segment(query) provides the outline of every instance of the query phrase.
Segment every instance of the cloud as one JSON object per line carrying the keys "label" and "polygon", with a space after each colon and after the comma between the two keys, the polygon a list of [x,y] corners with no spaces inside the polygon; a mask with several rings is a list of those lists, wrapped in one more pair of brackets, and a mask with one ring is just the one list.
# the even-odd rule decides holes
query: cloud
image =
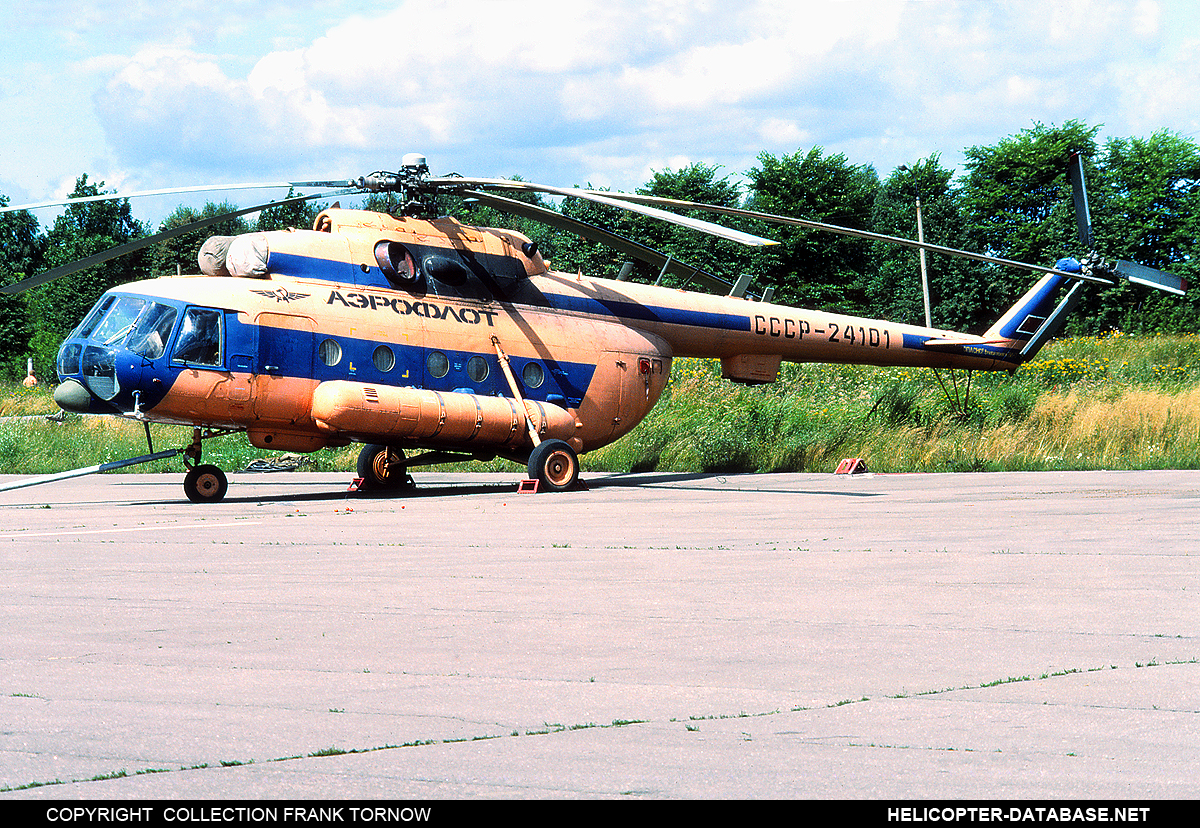
{"label": "cloud", "polygon": [[[1031,124],[1078,118],[1119,130],[1130,124],[1195,124],[1195,46],[1164,53],[1164,31],[1180,25],[1180,7],[1141,0],[1105,4],[1068,0],[982,4],[967,0],[921,3],[898,0],[763,0],[738,4],[671,0],[471,3],[411,0],[388,10],[358,14],[281,49],[265,42],[247,52],[203,48],[193,25],[184,41],[144,45],[110,70],[93,101],[116,156],[126,165],[290,176],[351,175],[382,166],[410,149],[475,175],[566,175],[557,182],[638,185],[648,159],[699,160],[727,165],[750,164],[758,151],[791,152],[812,142],[883,169],[933,153],[953,154],[975,140],[991,142]],[[226,24],[242,46],[255,44],[243,18]]]}
{"label": "cloud", "polygon": [[[379,17],[352,17],[302,48],[263,54],[242,78],[217,56],[186,48],[154,46],[139,50],[107,81],[94,103],[122,160],[175,163],[216,161],[216,146],[233,164],[294,163],[317,152],[363,152],[395,144],[449,149],[483,144],[562,145],[657,130],[666,135],[688,131],[688,119],[755,105],[783,93],[841,39],[850,9],[865,3],[833,4],[839,14],[817,13],[825,5],[768,2],[743,6],[652,0],[634,7],[613,3],[492,2],[472,5],[470,14],[455,14],[456,3],[412,2]],[[887,19],[895,21],[900,2],[877,0],[866,7],[893,10]]]}

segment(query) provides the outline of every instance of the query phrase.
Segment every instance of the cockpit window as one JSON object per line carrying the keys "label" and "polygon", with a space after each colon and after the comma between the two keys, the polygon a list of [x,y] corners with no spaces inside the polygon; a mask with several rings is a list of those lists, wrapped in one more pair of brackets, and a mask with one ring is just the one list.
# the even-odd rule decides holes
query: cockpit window
{"label": "cockpit window", "polygon": [[217,366],[222,364],[221,341],[222,313],[218,310],[192,307],[186,310],[178,339],[173,356],[173,361],[204,365]]}
{"label": "cockpit window", "polygon": [[142,312],[129,337],[129,350],[148,359],[156,359],[162,356],[179,312],[176,308],[158,303],[150,303]]}
{"label": "cockpit window", "polygon": [[126,296],[118,298],[116,302],[90,338],[104,345],[112,345],[123,339],[133,327],[139,315],[147,303],[146,299],[136,297]]}
{"label": "cockpit window", "polygon": [[82,338],[88,338],[112,305],[115,300],[114,296],[109,295],[103,298],[92,310],[84,320],[73,335]]}

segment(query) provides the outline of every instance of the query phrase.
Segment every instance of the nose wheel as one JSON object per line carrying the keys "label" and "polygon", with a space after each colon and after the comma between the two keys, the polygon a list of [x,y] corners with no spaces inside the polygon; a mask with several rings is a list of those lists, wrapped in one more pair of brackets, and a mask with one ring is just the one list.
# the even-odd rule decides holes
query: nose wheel
{"label": "nose wheel", "polygon": [[189,471],[185,478],[184,485],[184,491],[189,500],[196,503],[213,503],[221,501],[226,495],[228,488],[227,477],[218,466],[205,464],[196,466]]}
{"label": "nose wheel", "polygon": [[[182,451],[184,458],[184,466],[188,470],[184,482],[184,491],[190,501],[196,503],[211,503],[220,502],[226,495],[228,488],[228,481],[224,472],[215,465],[200,463],[202,452],[202,440],[232,432],[225,430],[206,430],[196,427],[193,431],[192,443]],[[147,438],[149,441],[149,430],[147,426]]]}

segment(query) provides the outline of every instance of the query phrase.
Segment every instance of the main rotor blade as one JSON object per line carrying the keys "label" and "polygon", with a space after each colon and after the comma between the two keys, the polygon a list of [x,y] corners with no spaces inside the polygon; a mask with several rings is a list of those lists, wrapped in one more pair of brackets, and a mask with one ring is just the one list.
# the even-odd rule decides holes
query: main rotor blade
{"label": "main rotor blade", "polygon": [[726,292],[732,287],[730,283],[628,238],[545,208],[479,191],[465,190],[461,194],[500,211],[542,223],[580,236],[591,241],[606,245],[619,252],[647,263],[657,268],[697,283],[708,290]]}
{"label": "main rotor blade", "polygon": [[779,244],[773,240],[725,227],[714,223],[672,213],[641,203],[631,204],[618,198],[623,194],[598,192],[571,188],[562,188],[505,179],[492,179],[447,177],[426,180],[430,186],[447,188],[468,186],[477,188],[519,190],[579,198],[619,209],[630,211],[753,247]]}
{"label": "main rotor blade", "polygon": [[1052,268],[924,242],[810,220],[740,209],[659,197],[612,193],[614,197],[647,204],[658,204],[759,220],[766,222],[820,230],[863,239],[885,242],[916,249],[922,249],[982,262],[1001,265],[1043,274],[1048,273],[1084,281],[1088,281],[1111,286],[1113,281],[1107,278],[1086,273],[1071,273]]}
{"label": "main rotor blade", "polygon": [[198,185],[194,186],[141,191],[121,194],[106,194],[78,197],[13,206],[0,206],[0,213],[4,213],[55,206],[61,206],[82,203],[150,196],[170,195],[201,192],[214,192],[253,189],[293,188],[341,188],[354,187],[355,183],[351,181],[313,181],[311,182],[278,182]]}
{"label": "main rotor blade", "polygon": [[359,192],[355,189],[296,197],[232,211],[200,220],[149,236],[137,239],[90,256],[50,270],[38,275],[0,288],[0,294],[16,294],[130,253],[158,242],[163,241],[240,216],[274,207],[316,199]]}
{"label": "main rotor blade", "polygon": [[1072,193],[1076,216],[1079,240],[1088,250],[1092,250],[1094,246],[1094,239],[1083,171],[1082,157],[1080,153],[1074,153],[1068,161],[1068,176],[1072,185]]}

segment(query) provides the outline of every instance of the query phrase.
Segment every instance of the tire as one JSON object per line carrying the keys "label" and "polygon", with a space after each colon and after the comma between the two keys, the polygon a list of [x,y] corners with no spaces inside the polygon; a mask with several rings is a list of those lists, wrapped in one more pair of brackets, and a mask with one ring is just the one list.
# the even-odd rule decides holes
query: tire
{"label": "tire", "polygon": [[543,442],[533,449],[528,462],[528,472],[531,479],[538,479],[541,488],[557,492],[565,491],[574,487],[578,481],[579,465],[577,454],[565,441],[551,439]]}
{"label": "tire", "polygon": [[407,472],[404,453],[400,449],[378,444],[368,444],[360,452],[357,462],[357,476],[362,479],[361,488],[374,491],[403,489],[412,485],[412,481]]}
{"label": "tire", "polygon": [[226,495],[228,488],[227,477],[221,469],[213,465],[199,465],[190,470],[184,480],[184,491],[189,500],[195,503],[213,503],[220,502]]}

